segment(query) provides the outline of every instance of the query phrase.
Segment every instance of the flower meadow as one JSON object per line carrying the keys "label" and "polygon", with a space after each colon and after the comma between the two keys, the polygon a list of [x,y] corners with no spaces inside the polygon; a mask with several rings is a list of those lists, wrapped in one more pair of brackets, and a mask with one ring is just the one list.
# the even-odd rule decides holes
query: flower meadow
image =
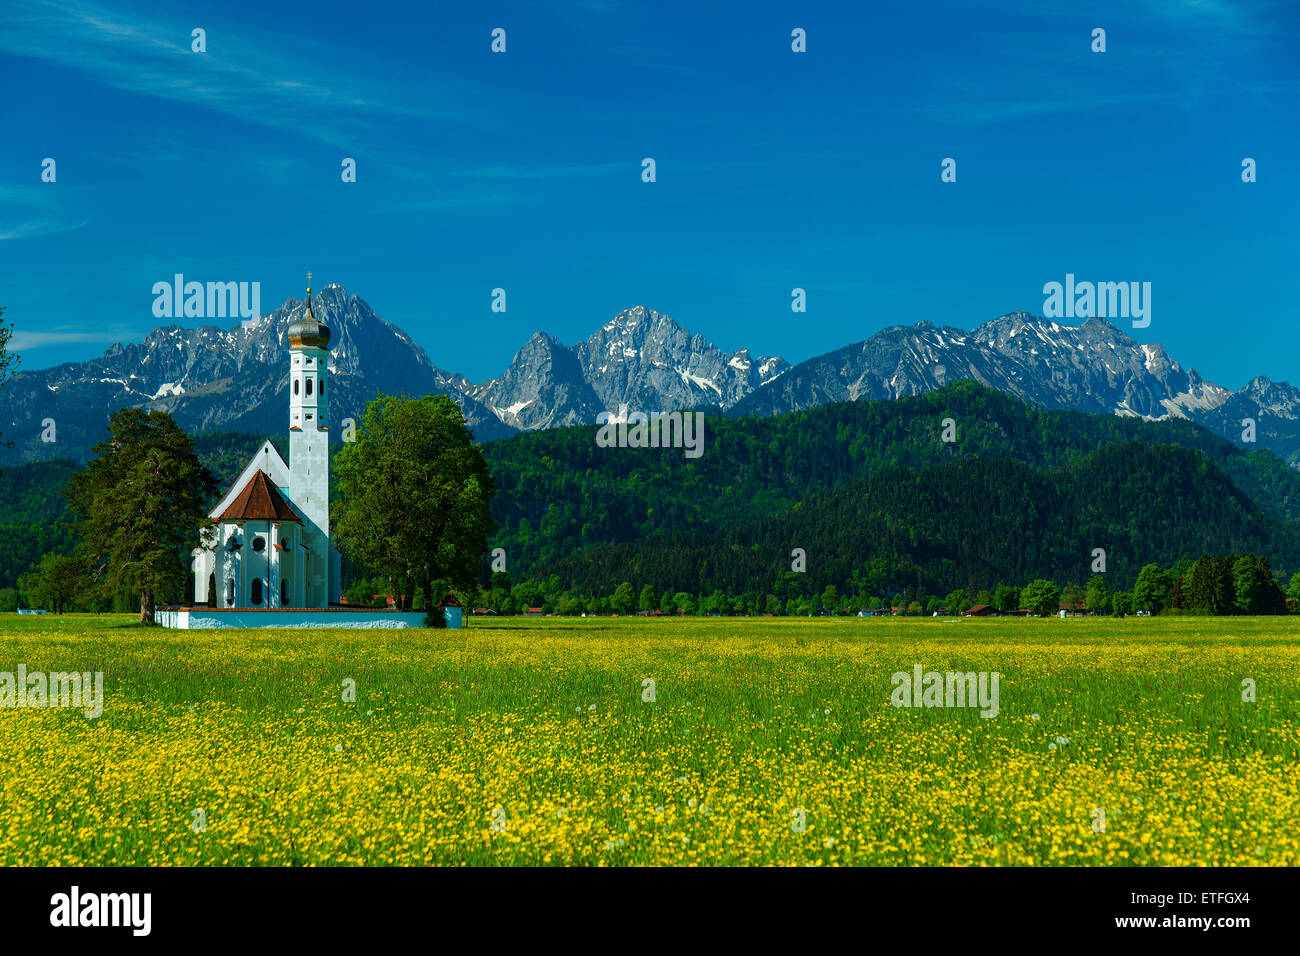
{"label": "flower meadow", "polygon": [[[170,631],[132,626],[126,617],[67,616],[0,623],[0,670],[103,672],[105,708],[97,719],[70,708],[0,707],[0,863],[7,865],[1188,865],[1295,866],[1300,857],[1300,621],[1291,618],[1057,619],[495,619],[458,631]],[[975,708],[893,706],[891,674],[925,670],[998,672],[1001,706],[991,719]]]}

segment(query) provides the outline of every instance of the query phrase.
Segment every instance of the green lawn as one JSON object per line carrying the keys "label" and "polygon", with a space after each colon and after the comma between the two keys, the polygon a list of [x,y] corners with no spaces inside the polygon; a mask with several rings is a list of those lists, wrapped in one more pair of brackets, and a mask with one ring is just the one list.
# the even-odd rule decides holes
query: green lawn
{"label": "green lawn", "polygon": [[[1297,865],[1300,856],[1300,618],[1050,619],[491,619],[461,631],[170,631],[132,626],[130,617],[20,617],[0,617],[0,672],[102,671],[105,701],[97,719],[70,708],[0,708],[0,864],[640,864],[644,863]],[[893,707],[891,674],[923,670],[999,672],[998,716],[984,719],[976,707]],[[1242,700],[1246,678],[1255,682],[1257,701]],[[342,699],[354,680],[355,703]]]}

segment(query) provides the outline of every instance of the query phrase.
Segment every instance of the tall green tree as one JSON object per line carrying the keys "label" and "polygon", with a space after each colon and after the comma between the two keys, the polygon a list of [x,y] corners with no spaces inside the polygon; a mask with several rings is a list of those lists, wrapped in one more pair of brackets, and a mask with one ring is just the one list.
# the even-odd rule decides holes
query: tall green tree
{"label": "tall green tree", "polygon": [[647,612],[655,610],[656,605],[656,597],[654,587],[648,583],[642,589],[638,598],[638,610]]}
{"label": "tall green tree", "polygon": [[1147,611],[1153,614],[1158,614],[1166,607],[1170,599],[1170,591],[1172,584],[1171,576],[1157,563],[1148,563],[1142,567],[1138,575],[1132,594],[1135,609]]}
{"label": "tall green tree", "polygon": [[1255,611],[1261,589],[1257,580],[1254,560],[1248,556],[1241,556],[1232,565],[1234,608],[1241,613],[1248,614]]}
{"label": "tall green tree", "polygon": [[1222,556],[1204,554],[1191,566],[1186,587],[1186,598],[1188,606],[1196,612],[1206,614],[1220,614],[1232,607],[1234,602],[1234,584],[1230,562]]}
{"label": "tall green tree", "polygon": [[480,560],[487,550],[487,540],[496,528],[489,511],[495,488],[480,449],[466,425],[460,409],[448,396],[434,395],[417,398],[385,395],[370,403],[356,431],[355,441],[344,445],[334,458],[335,486],[342,499],[330,506],[335,520],[334,540],[353,560],[385,576],[400,607],[409,607],[417,585],[431,598],[431,624],[442,623],[436,606],[446,586],[469,590],[476,586]]}
{"label": "tall green tree", "polygon": [[65,489],[81,544],[79,554],[93,583],[103,594],[127,589],[139,594],[141,624],[153,624],[158,595],[179,601],[184,593],[187,565],[182,559],[196,543],[198,528],[206,521],[205,506],[217,489],[212,476],[195,455],[192,440],[166,412],[127,408],[112,413],[109,420],[109,438],[93,447],[94,458],[85,470],[73,476]]}
{"label": "tall green tree", "polygon": [[1104,577],[1099,574],[1094,574],[1088,581],[1085,592],[1085,605],[1088,611],[1094,614],[1105,614],[1111,610],[1111,594]]}
{"label": "tall green tree", "polygon": [[1004,613],[1018,611],[1021,605],[1021,590],[1017,587],[1006,585],[998,585],[995,590],[993,603],[997,610]]}
{"label": "tall green tree", "polygon": [[1132,596],[1127,592],[1117,591],[1112,594],[1112,613],[1117,617],[1124,617],[1132,613],[1133,607]]}
{"label": "tall green tree", "polygon": [[630,614],[635,608],[635,591],[631,582],[624,581],[617,586],[611,598],[611,607],[614,613],[622,615]]}
{"label": "tall green tree", "polygon": [[1060,591],[1053,581],[1043,579],[1035,579],[1022,592],[1022,602],[1031,612],[1040,617],[1051,616],[1057,612],[1060,601]]}

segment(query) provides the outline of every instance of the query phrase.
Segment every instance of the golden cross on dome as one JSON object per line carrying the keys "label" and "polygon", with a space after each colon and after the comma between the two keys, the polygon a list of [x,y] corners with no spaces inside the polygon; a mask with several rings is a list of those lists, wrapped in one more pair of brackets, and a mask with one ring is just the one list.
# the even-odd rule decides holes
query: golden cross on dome
{"label": "golden cross on dome", "polygon": [[311,286],[310,286],[312,275],[311,271],[307,271],[307,291],[309,295],[311,291]]}

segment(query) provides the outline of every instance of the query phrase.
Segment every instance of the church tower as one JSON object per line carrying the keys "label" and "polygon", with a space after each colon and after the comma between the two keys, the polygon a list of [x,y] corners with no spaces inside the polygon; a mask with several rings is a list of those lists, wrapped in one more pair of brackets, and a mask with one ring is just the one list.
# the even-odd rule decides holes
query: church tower
{"label": "church tower", "polygon": [[304,520],[304,555],[307,564],[302,578],[301,607],[325,607],[338,597],[335,564],[329,542],[328,395],[327,389],[330,329],[315,318],[311,305],[311,290],[308,286],[306,311],[289,327],[290,363],[290,415],[289,498]]}

